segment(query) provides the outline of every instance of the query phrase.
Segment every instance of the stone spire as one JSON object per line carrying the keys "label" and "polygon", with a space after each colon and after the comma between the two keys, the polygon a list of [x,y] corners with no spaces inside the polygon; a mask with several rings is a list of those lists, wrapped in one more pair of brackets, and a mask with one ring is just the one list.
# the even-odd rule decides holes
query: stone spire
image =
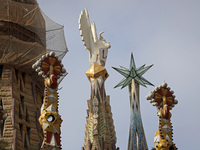
{"label": "stone spire", "polygon": [[171,115],[170,111],[178,102],[175,98],[174,91],[170,90],[170,87],[167,87],[167,83],[164,82],[163,84],[158,87],[147,95],[146,99],[149,100],[152,105],[157,107],[158,111],[159,121],[159,129],[156,133],[154,139],[154,145],[156,150],[175,150],[177,149],[173,141],[173,133],[172,124],[170,119],[172,115]]}
{"label": "stone spire", "polygon": [[146,143],[145,133],[143,127],[141,114],[140,109],[139,89],[139,85],[146,87],[146,85],[152,85],[153,87],[153,84],[148,81],[144,78],[141,76],[152,67],[152,65],[150,66],[145,67],[145,65],[142,66],[138,68],[137,69],[134,61],[133,54],[131,54],[131,58],[130,65],[129,69],[125,68],[126,67],[116,68],[113,67],[113,68],[125,77],[120,83],[115,86],[116,87],[122,86],[122,88],[128,86],[129,90],[130,104],[131,113],[130,118],[130,130],[129,135],[128,150],[148,150],[147,141]]}
{"label": "stone spire", "polygon": [[106,42],[102,35],[103,32],[100,33],[99,40],[96,33],[96,27],[94,22],[91,29],[88,13],[86,8],[83,12],[82,10],[79,20],[79,27],[82,38],[85,48],[89,50],[89,68],[86,73],[87,76],[91,84],[91,96],[89,100],[87,100],[88,107],[86,121],[87,121],[86,125],[85,138],[84,148],[81,149],[90,150],[116,150],[115,144],[116,142],[116,135],[113,122],[110,103],[110,97],[106,95],[105,90],[105,84],[104,86],[105,81],[109,76],[106,69],[105,70],[105,65],[109,47],[110,49],[110,44]]}

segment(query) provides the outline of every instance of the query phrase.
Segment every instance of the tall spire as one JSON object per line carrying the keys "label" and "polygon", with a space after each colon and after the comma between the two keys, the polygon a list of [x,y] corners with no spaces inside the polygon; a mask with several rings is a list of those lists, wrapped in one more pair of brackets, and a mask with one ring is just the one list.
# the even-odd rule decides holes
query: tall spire
{"label": "tall spire", "polygon": [[167,83],[164,82],[161,86],[155,88],[155,90],[154,90],[147,95],[146,99],[149,100],[152,105],[157,107],[158,111],[159,121],[159,129],[156,133],[154,139],[154,145],[156,150],[175,150],[177,149],[174,143],[173,142],[173,133],[172,124],[170,119],[172,115],[171,115],[170,111],[178,102],[175,98],[174,91],[170,90],[170,87],[167,87]]}
{"label": "tall spire", "polygon": [[[146,87],[146,85],[152,85],[153,87],[153,84],[148,81],[144,78],[141,76],[152,67],[152,65],[145,67],[145,65],[142,66],[138,68],[136,68],[135,62],[133,56],[133,54],[131,54],[131,57],[129,69],[125,68],[126,67],[116,68],[113,67],[113,70],[114,69],[124,76],[125,78],[120,81],[115,87],[115,88],[121,86],[123,88],[127,86],[128,86],[129,90],[130,102],[131,115],[130,116],[130,130],[129,135],[128,150],[147,150],[148,148],[147,144],[143,127],[141,115],[140,110],[139,90],[139,85]],[[137,140],[138,138],[138,142]]]}
{"label": "tall spire", "polygon": [[88,12],[86,8],[83,12],[82,10],[79,20],[79,27],[82,38],[85,48],[89,50],[89,68],[86,73],[87,76],[91,84],[91,96],[89,100],[87,100],[88,106],[86,121],[87,120],[86,126],[84,147],[81,149],[90,150],[116,150],[116,135],[113,122],[110,103],[110,97],[106,95],[105,90],[104,82],[109,76],[106,69],[105,70],[105,65],[109,47],[110,49],[110,44],[106,42],[103,38],[101,34],[99,39],[97,38],[96,29],[94,23],[91,31],[91,29]]}
{"label": "tall spire", "polygon": [[149,85],[154,86],[153,84],[148,81],[144,78],[141,76],[150,69],[153,65],[152,65],[145,67],[145,65],[142,66],[138,68],[137,69],[134,61],[133,55],[131,52],[131,57],[129,69],[126,68],[121,66],[121,68],[117,68],[113,67],[113,69],[114,69],[119,72],[119,73],[125,77],[125,78],[120,81],[115,87],[115,88],[121,86],[123,87],[121,88],[123,88],[131,84],[132,83],[132,79],[134,79],[137,85],[141,85],[145,87],[147,86],[145,85]]}
{"label": "tall spire", "polygon": [[55,53],[51,51],[51,52],[44,55],[33,65],[33,69],[35,69],[38,74],[44,78],[45,84],[44,97],[43,104],[41,108],[41,114],[39,120],[40,123],[42,127],[44,135],[44,139],[41,148],[43,150],[53,149],[56,150],[61,150],[61,142],[60,138],[61,132],[60,128],[62,121],[61,117],[58,112],[58,94],[57,90],[58,88],[58,84],[57,79],[66,74],[66,71],[61,63],[55,55]]}

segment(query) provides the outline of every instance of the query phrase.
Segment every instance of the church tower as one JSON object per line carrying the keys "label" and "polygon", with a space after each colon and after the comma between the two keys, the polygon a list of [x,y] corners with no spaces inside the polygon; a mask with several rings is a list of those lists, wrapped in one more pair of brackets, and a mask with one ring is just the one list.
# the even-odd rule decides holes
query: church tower
{"label": "church tower", "polygon": [[85,140],[84,147],[82,147],[82,150],[116,150],[120,148],[116,148],[116,135],[113,122],[110,103],[110,96],[106,95],[105,88],[105,81],[109,76],[105,68],[106,58],[107,60],[108,49],[110,48],[110,44],[106,42],[102,36],[101,32],[98,39],[96,32],[96,27],[94,23],[90,26],[90,23],[88,13],[86,8],[83,12],[82,10],[79,20],[79,27],[82,38],[85,48],[89,50],[89,68],[86,73],[87,76],[91,84],[91,95],[89,100],[87,100],[88,107],[87,112],[86,123]]}
{"label": "church tower", "polygon": [[[11,150],[26,150],[24,149],[36,150],[40,149],[43,139],[42,129],[39,123],[38,119],[40,115],[40,108],[42,104],[44,95],[44,80],[36,74],[32,68],[33,63],[40,57],[51,49],[48,44],[50,41],[46,41],[46,37],[50,36],[45,32],[49,29],[46,23],[45,19],[50,19],[41,12],[36,0],[0,0],[0,72],[0,117],[2,113],[4,116],[0,118],[0,149]],[[66,53],[67,49],[65,49],[65,54]]]}
{"label": "church tower", "polygon": [[146,141],[145,134],[143,126],[140,108],[140,98],[139,91],[140,85],[146,87],[146,85],[150,85],[152,86],[154,85],[141,76],[152,67],[152,65],[145,67],[145,65],[142,66],[138,68],[136,68],[136,65],[133,56],[133,54],[131,54],[131,59],[129,68],[126,68],[121,66],[121,68],[112,68],[114,69],[124,76],[124,79],[121,80],[120,83],[115,86],[115,88],[121,86],[123,88],[127,86],[128,86],[129,91],[130,105],[130,126],[129,133],[128,150],[148,150],[147,142]]}

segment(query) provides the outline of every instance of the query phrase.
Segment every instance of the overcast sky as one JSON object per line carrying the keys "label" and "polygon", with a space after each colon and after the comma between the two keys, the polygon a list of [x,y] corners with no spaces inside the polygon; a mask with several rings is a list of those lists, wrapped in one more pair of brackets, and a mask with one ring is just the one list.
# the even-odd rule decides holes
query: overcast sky
{"label": "overcast sky", "polygon": [[[174,141],[180,150],[189,150],[199,149],[200,100],[199,101],[200,87],[199,89],[200,81],[200,58],[200,0],[38,0],[41,9],[52,19],[58,23],[64,25],[65,31],[65,36],[69,51],[63,60],[63,64],[69,74],[65,78],[59,87],[64,87],[60,91],[60,100],[59,111],[63,120],[62,127],[62,145],[63,150],[80,150],[83,145],[84,141],[85,132],[87,101],[90,97],[90,83],[85,74],[89,67],[88,51],[84,49],[79,32],[78,23],[80,12],[86,8],[88,9],[91,23],[95,21],[98,32],[105,31],[103,35],[105,39],[111,43],[111,49],[109,49],[106,68],[110,76],[106,81],[105,87],[107,95],[110,95],[111,105],[117,137],[117,145],[122,150],[126,150],[128,145],[129,119],[130,115],[128,89],[127,87],[121,90],[120,88],[112,89],[123,77],[117,72],[110,67],[117,67],[121,66],[128,67],[132,51],[135,59],[136,66],[139,67],[144,64],[148,65],[155,64],[144,76],[148,80],[157,86],[166,81],[173,91],[179,103],[172,109],[172,124],[174,128]],[[145,98],[149,91],[152,91],[155,87],[148,86],[147,88],[140,87],[141,112],[143,124],[149,149],[153,146],[153,141],[155,133],[158,129],[158,119],[156,107],[153,107]]]}

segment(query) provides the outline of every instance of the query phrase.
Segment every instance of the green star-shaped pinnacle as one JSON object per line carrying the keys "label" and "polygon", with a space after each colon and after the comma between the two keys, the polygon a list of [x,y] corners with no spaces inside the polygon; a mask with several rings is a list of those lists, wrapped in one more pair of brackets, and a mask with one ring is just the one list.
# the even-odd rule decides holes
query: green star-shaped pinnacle
{"label": "green star-shaped pinnacle", "polygon": [[142,67],[136,68],[136,67],[133,56],[132,52],[131,55],[130,65],[129,69],[128,69],[124,67],[120,66],[121,68],[122,69],[118,68],[112,67],[114,69],[124,76],[125,78],[120,81],[114,88],[121,86],[123,87],[121,88],[123,88],[132,83],[132,79],[134,79],[136,84],[141,85],[145,87],[147,86],[145,85],[149,85],[154,86],[154,85],[144,78],[142,76],[145,72],[149,70],[153,65],[152,65],[145,67],[145,65],[141,66]]}

